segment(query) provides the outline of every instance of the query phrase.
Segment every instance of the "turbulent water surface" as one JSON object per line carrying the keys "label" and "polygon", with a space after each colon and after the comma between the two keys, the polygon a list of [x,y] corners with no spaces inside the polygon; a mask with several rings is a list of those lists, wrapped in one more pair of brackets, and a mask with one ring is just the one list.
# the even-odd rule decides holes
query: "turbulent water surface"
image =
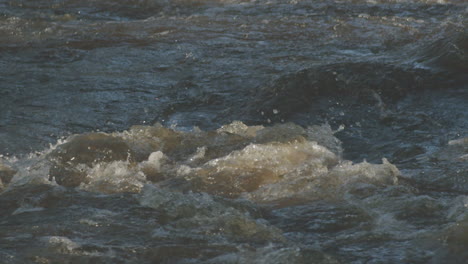
{"label": "turbulent water surface", "polygon": [[271,0],[244,1],[233,0],[0,0],[0,263],[293,263],[466,263],[468,243],[468,4],[462,0]]}

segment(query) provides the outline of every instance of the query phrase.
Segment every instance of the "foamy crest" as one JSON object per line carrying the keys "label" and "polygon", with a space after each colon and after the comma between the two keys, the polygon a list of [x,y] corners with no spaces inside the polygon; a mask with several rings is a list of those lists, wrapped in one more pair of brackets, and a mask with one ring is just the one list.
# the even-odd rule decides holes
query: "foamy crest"
{"label": "foamy crest", "polygon": [[41,238],[41,241],[45,243],[49,250],[52,250],[58,253],[69,254],[80,247],[80,245],[74,242],[68,238],[67,237],[59,236],[47,236]]}
{"label": "foamy crest", "polygon": [[117,161],[109,163],[100,163],[91,168],[85,179],[85,182],[81,183],[79,187],[84,190],[98,192],[106,193],[129,192],[139,192],[143,186],[146,179],[145,175],[140,171],[130,165],[128,161]]}
{"label": "foamy crest", "polygon": [[256,190],[261,186],[278,182],[291,173],[299,171],[309,171],[314,174],[321,174],[330,167],[337,163],[337,157],[327,149],[313,142],[303,140],[289,143],[251,144],[239,151],[233,152],[227,156],[209,161],[201,167],[193,169],[191,173],[186,177],[196,188],[200,190],[231,197],[236,196],[244,192],[252,192]]}
{"label": "foamy crest", "polygon": [[355,164],[348,162],[343,162],[329,170],[325,167],[319,168],[313,166],[309,167],[304,170],[296,170],[284,176],[282,180],[276,183],[263,186],[254,192],[244,194],[244,197],[259,202],[270,202],[291,199],[318,200],[316,199],[342,199],[344,194],[358,190],[364,185],[373,187],[393,185],[397,183],[397,176],[400,174],[397,168],[384,159],[383,164],[370,164],[366,162]]}
{"label": "foamy crest", "polygon": [[[136,126],[127,131],[112,134],[94,133],[73,136],[43,154],[16,162],[27,166],[20,166],[14,182],[21,183],[41,179],[46,182],[55,181],[60,185],[74,187],[89,191],[106,193],[127,192],[139,192],[145,183],[152,182],[182,190],[207,193],[231,198],[242,197],[258,202],[271,202],[284,199],[306,199],[337,198],[361,183],[377,186],[396,185],[399,172],[397,168],[384,159],[383,164],[378,165],[366,163],[353,164],[341,159],[342,148],[340,142],[329,125],[313,126],[306,128],[290,123],[275,125],[270,127],[250,126],[236,121],[215,131],[200,131],[184,132],[166,128],[158,124],[154,126]],[[3,182],[14,171],[4,166],[0,169]]]}

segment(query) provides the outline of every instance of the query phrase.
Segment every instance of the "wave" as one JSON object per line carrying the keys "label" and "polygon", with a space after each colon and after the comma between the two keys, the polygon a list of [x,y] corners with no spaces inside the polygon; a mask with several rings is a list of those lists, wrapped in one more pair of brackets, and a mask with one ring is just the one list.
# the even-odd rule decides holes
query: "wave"
{"label": "wave", "polygon": [[[421,63],[432,67],[438,69],[457,73],[462,75],[468,71],[468,30],[461,28],[455,27],[450,30],[455,32],[447,34],[444,37],[431,43],[422,48],[417,57],[417,61]],[[445,79],[446,83],[450,83],[450,79]]]}
{"label": "wave", "polygon": [[[401,243],[422,251],[410,259],[427,260],[426,250],[439,249],[435,259],[450,256],[460,260],[466,255],[457,251],[465,239],[456,233],[464,228],[466,195],[436,199],[424,194],[424,178],[412,177],[384,158],[381,164],[373,164],[365,161],[356,163],[343,159],[343,145],[329,125],[303,127],[290,123],[267,126],[249,126],[237,121],[212,131],[180,131],[160,125],[150,126],[135,126],[126,131],[110,133],[88,133],[71,136],[45,151],[20,158],[3,157],[0,167],[0,174],[3,185],[0,195],[0,209],[8,219],[18,217],[22,219],[24,232],[33,232],[37,238],[32,248],[10,258],[20,261],[37,256],[53,260],[72,256],[83,261],[92,256],[109,260],[127,259],[130,251],[138,250],[135,260],[185,263],[186,259],[195,259],[200,263],[233,263],[237,260],[254,261],[267,260],[273,263],[303,263],[304,259],[315,259],[320,263],[334,263],[342,258],[338,255],[330,255],[320,247],[305,246],[309,240],[317,240],[324,244],[336,243],[335,236],[343,232],[348,236],[340,241],[345,246],[367,247],[360,242],[380,237],[388,256],[377,248],[369,254],[379,259],[401,258]],[[450,141],[447,146],[428,158],[458,163],[466,161],[466,139]],[[444,191],[455,193],[464,185],[460,185],[459,178],[448,175],[443,181],[433,182],[431,187],[456,185]],[[448,237],[451,241],[443,245],[419,246],[424,237]],[[118,241],[122,232],[126,233],[125,242],[117,251],[103,241]],[[360,259],[359,252],[350,255],[339,250],[347,260]],[[442,229],[436,227],[448,220],[456,222]],[[15,243],[32,238],[13,236]],[[44,223],[36,223],[37,215],[43,215]],[[85,238],[90,228],[94,236]],[[59,230],[74,230],[70,234]],[[245,245],[255,245],[255,250]]]}
{"label": "wave", "polygon": [[[158,125],[152,126],[135,126],[127,131],[110,133],[91,133],[72,136],[63,142],[36,157],[32,156],[11,162],[13,166],[2,165],[0,169],[2,182],[8,189],[29,182],[41,181],[103,193],[140,192],[146,183],[151,183],[181,191],[205,192],[210,194],[233,198],[243,197],[258,202],[271,202],[286,199],[320,199],[330,197],[339,198],[342,194],[339,190],[350,191],[355,182],[364,182],[375,186],[396,184],[401,175],[397,168],[384,159],[383,164],[377,165],[364,162],[355,164],[342,158],[343,149],[341,141],[337,139],[329,125],[303,127],[290,123],[274,125],[269,127],[257,126],[248,126],[240,122],[234,122],[213,131],[195,130],[191,132],[178,131]],[[464,160],[464,140],[451,142],[446,149],[433,154],[433,158],[444,159],[456,162]]]}
{"label": "wave", "polygon": [[[425,69],[411,65],[405,66],[400,66],[390,63],[364,62],[351,62],[317,66],[281,77],[269,84],[258,88],[252,95],[253,99],[245,104],[247,114],[260,119],[269,118],[273,123],[288,119],[293,114],[309,110],[311,106],[317,105],[319,107],[324,98],[339,104],[360,104],[370,106],[382,111],[386,104],[393,104],[411,92],[434,89],[446,89],[449,83],[452,87],[465,83],[466,76],[452,71],[439,71],[432,69]],[[455,67],[462,73],[466,58],[459,56],[455,56],[458,60],[451,61],[452,54],[450,50],[440,51],[441,55],[430,61],[444,67],[444,61],[451,67]]]}

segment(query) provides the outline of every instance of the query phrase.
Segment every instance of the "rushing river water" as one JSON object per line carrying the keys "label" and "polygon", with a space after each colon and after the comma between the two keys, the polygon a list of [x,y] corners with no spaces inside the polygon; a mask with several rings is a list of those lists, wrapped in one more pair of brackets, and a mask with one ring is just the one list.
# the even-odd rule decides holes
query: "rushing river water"
{"label": "rushing river water", "polygon": [[404,263],[467,264],[468,250],[468,4],[462,0],[272,0],[245,1],[229,0],[0,0],[0,263],[227,263]]}

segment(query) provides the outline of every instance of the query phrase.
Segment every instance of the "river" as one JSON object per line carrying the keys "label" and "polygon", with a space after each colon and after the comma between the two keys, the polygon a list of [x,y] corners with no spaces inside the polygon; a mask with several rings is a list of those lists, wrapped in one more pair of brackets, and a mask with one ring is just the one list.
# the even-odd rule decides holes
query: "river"
{"label": "river", "polygon": [[272,263],[403,263],[462,264],[468,259],[468,33],[468,4],[461,0],[289,0],[53,0],[0,0],[0,263]]}

